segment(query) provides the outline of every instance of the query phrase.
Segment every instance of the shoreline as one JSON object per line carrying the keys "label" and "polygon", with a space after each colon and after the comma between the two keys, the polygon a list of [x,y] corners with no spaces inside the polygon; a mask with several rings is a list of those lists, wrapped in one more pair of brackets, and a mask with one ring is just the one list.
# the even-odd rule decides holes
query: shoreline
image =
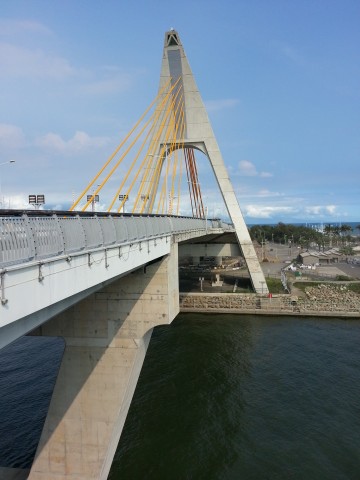
{"label": "shoreline", "polygon": [[338,318],[360,320],[360,314],[352,312],[325,312],[319,311],[307,312],[285,311],[268,311],[256,310],[214,309],[210,310],[208,309],[186,308],[180,308],[180,313],[196,313],[217,314],[223,313],[228,314],[245,315],[249,315],[276,316],[287,316],[310,317]]}
{"label": "shoreline", "polygon": [[360,296],[353,304],[332,303],[330,299],[324,300],[300,298],[290,294],[279,294],[271,296],[267,296],[256,294],[214,293],[204,293],[180,292],[179,299],[180,313],[219,313],[232,314],[280,316],[319,317],[345,318],[360,319]]}

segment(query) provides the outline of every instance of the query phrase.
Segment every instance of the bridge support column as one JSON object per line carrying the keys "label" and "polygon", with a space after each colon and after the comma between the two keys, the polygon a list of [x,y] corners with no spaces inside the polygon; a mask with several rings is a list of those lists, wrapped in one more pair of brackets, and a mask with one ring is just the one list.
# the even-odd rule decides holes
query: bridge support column
{"label": "bridge support column", "polygon": [[34,462],[29,476],[29,480],[57,480],[61,479],[94,480],[107,478],[150,340],[153,327],[171,322],[179,312],[177,244],[173,244],[170,255],[155,263],[121,278],[53,319],[41,327],[41,335],[63,336],[67,344]]}
{"label": "bridge support column", "polygon": [[216,256],[215,258],[214,256],[214,261],[216,266],[222,266],[223,262],[223,257],[221,256]]}

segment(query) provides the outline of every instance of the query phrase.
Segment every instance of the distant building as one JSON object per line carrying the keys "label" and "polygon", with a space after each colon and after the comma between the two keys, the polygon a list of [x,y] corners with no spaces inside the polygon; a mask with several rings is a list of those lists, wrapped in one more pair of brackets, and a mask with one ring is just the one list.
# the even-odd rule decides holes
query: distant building
{"label": "distant building", "polygon": [[317,251],[309,251],[303,252],[299,254],[299,262],[305,265],[326,265],[330,264],[337,263],[346,259],[346,256],[339,252],[339,249],[335,248],[325,252]]}

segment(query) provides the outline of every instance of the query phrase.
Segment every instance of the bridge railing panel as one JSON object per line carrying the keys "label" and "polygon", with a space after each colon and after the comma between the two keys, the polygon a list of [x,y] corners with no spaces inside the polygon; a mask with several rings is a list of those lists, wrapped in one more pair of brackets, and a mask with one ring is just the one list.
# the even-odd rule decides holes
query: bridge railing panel
{"label": "bridge railing panel", "polygon": [[153,237],[159,233],[156,230],[155,232],[154,223],[151,218],[151,217],[144,216],[143,218],[142,216],[143,223],[145,230],[147,239]]}
{"label": "bridge railing panel", "polygon": [[142,239],[146,238],[147,234],[146,225],[146,218],[142,217],[132,217],[137,229],[137,237],[138,239]]}
{"label": "bridge railing panel", "polygon": [[116,232],[113,220],[113,217],[109,216],[110,217],[98,217],[98,219],[102,232],[104,245],[107,246],[115,243],[117,239]]}
{"label": "bridge railing panel", "polygon": [[213,220],[211,220],[211,227],[216,229],[217,228],[221,228],[221,222],[222,224],[221,220],[215,219]]}
{"label": "bridge railing panel", "polygon": [[128,232],[126,224],[124,217],[114,217],[113,219],[113,223],[115,230],[116,236],[116,240],[119,244],[127,242],[128,238]]}
{"label": "bridge railing panel", "polygon": [[0,265],[4,266],[25,261],[29,261],[33,259],[35,255],[35,248],[33,235],[28,225],[27,218],[16,218],[2,217],[0,220]]}
{"label": "bridge railing panel", "polygon": [[150,224],[149,228],[152,233],[152,236],[157,236],[161,234],[162,232],[162,227],[160,223],[160,222],[155,221],[158,219],[154,219],[151,217],[149,217],[149,224]]}
{"label": "bridge railing panel", "polygon": [[84,230],[85,236],[85,242],[86,248],[95,248],[100,247],[103,243],[103,235],[101,227],[97,217],[81,217],[81,222]]}
{"label": "bridge railing panel", "polygon": [[163,216],[159,218],[159,221],[161,230],[161,234],[168,234],[172,233],[172,227],[171,222],[169,217]]}
{"label": "bridge railing panel", "polygon": [[43,258],[106,246],[161,236],[198,230],[203,230],[207,227],[217,229],[222,228],[226,230],[233,227],[218,220],[208,220],[183,217],[153,216],[84,216],[77,215],[72,217],[65,212],[61,214],[31,215],[24,214],[20,217],[0,217],[0,267],[6,266]]}
{"label": "bridge railing panel", "polygon": [[36,257],[40,259],[52,256],[58,255],[64,252],[64,247],[63,238],[58,221],[57,216],[52,216],[50,217],[28,217],[28,224],[32,232],[34,241],[35,253]]}
{"label": "bridge railing panel", "polygon": [[195,224],[199,223],[198,222],[198,221],[194,219],[193,221],[189,219],[185,218],[183,219],[184,221],[182,226],[184,229],[185,230],[190,231],[194,229],[195,229]]}
{"label": "bridge railing panel", "polygon": [[79,216],[73,217],[60,217],[59,215],[58,220],[63,237],[64,249],[64,253],[71,253],[76,251],[80,251],[84,249],[86,245],[85,238],[85,234],[83,226]]}
{"label": "bridge railing panel", "polygon": [[137,221],[136,217],[125,217],[127,229],[128,235],[128,241],[135,240],[136,240],[138,233],[136,219]]}

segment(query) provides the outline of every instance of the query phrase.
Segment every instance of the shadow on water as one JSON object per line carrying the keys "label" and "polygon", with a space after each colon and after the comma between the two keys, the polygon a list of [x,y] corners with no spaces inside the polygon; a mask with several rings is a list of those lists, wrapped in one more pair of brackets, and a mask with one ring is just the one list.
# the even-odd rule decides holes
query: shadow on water
{"label": "shadow on water", "polygon": [[182,314],[170,326],[158,328],[154,333],[110,474],[109,480],[117,480],[121,478],[168,479],[278,480],[358,479],[360,468],[360,404],[358,400],[360,391],[360,357],[358,348],[360,337],[360,321],[351,321],[323,319],[271,318],[250,316]]}
{"label": "shadow on water", "polygon": [[1,417],[0,428],[0,466],[16,468],[30,468],[32,463],[48,409],[51,396],[64,349],[64,341],[59,338],[29,337],[20,338],[0,351],[0,412]]}
{"label": "shadow on water", "polygon": [[234,461],[236,457],[236,445],[232,440],[244,423],[243,413],[246,407],[246,399],[243,393],[243,383],[252,375],[248,352],[253,348],[253,328],[251,322],[245,319],[235,329],[233,323],[217,315],[213,316],[211,325],[205,315],[180,316],[170,327],[160,327],[155,330],[116,456],[109,479],[126,478],[215,478],[219,468]]}
{"label": "shadow on water", "polygon": [[[182,314],[171,325],[155,329],[109,477],[110,480],[133,479],[280,480],[358,480],[360,468],[360,320],[310,319],[223,315]],[[31,464],[41,432],[63,351],[63,343],[60,339],[25,336],[0,352],[0,466],[28,468]]]}

